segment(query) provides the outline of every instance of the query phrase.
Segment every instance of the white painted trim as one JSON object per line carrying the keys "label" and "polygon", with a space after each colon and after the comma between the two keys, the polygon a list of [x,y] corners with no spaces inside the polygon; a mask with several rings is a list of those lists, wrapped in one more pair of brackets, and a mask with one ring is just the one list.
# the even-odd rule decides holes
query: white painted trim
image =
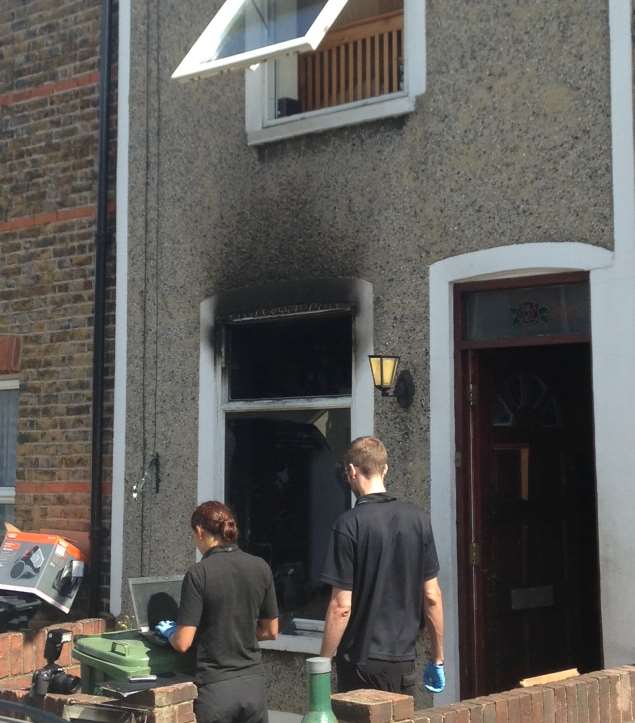
{"label": "white painted trim", "polygon": [[240,401],[226,402],[223,406],[224,413],[255,412],[266,412],[285,411],[313,409],[347,409],[351,407],[353,397],[347,396],[333,397],[290,398],[282,399],[271,399],[248,401]]}
{"label": "white painted trim", "polygon": [[635,178],[633,142],[632,41],[631,1],[627,0],[609,0],[613,204],[616,266],[592,276],[593,375],[594,385],[596,467],[598,471],[598,519],[601,587],[601,602],[605,667],[631,662],[635,641],[635,631],[628,611],[635,597],[635,582],[632,575],[632,562],[635,557],[635,510],[632,487],[635,454],[632,401],[635,397],[635,378],[632,373],[635,354]]}
{"label": "white painted trim", "polygon": [[[409,96],[400,96],[383,99],[371,99],[333,109],[326,109],[309,114],[303,114],[303,117],[285,119],[284,123],[279,122],[268,124],[262,123],[260,128],[247,131],[247,137],[248,145],[257,145],[328,130],[407,114],[413,112],[415,108],[415,101]],[[251,107],[251,97],[247,107],[247,118],[252,118]]]}
{"label": "white painted trim", "polygon": [[199,37],[172,75],[172,79],[183,80],[211,76],[226,71],[244,68],[273,59],[281,55],[315,50],[339,15],[349,0],[328,0],[305,35],[274,44],[263,46],[235,55],[222,58],[214,57],[226,36],[228,28],[245,5],[247,0],[227,0]]}
{"label": "white painted trim", "polygon": [[426,0],[404,0],[405,54],[406,59],[405,68],[404,83],[413,102],[415,97],[424,93],[426,89]]}
{"label": "white painted trim", "polygon": [[198,464],[197,491],[197,500],[199,504],[208,499],[224,500],[224,434],[222,441],[219,437],[221,409],[219,394],[221,387],[220,365],[216,363],[212,341],[217,297],[212,297],[201,302],[200,313],[199,393]]}
{"label": "white painted trim", "polygon": [[[449,258],[431,265],[429,270],[430,302],[430,383],[431,515],[440,561],[440,576],[444,597],[445,619],[446,675],[448,682],[446,690],[435,698],[435,702],[442,704],[459,700],[458,574],[457,562],[454,385],[453,317],[452,286],[458,282],[487,278],[607,268],[613,260],[613,254],[604,249],[579,243],[557,243],[534,243],[494,248]],[[594,287],[592,283],[591,290],[593,304]]]}
{"label": "white painted trim", "polygon": [[276,640],[264,641],[258,643],[263,650],[273,650],[278,651],[319,655],[322,641],[322,636],[306,636],[284,635],[279,635]]}
{"label": "white painted trim", "polygon": [[308,42],[304,36],[272,45],[265,48],[260,48],[219,60],[210,62],[200,58],[188,55],[177,68],[172,75],[172,79],[183,81],[194,79],[199,79],[238,69],[244,68],[264,62],[280,55],[312,51],[314,49]]}
{"label": "white painted trim", "polygon": [[409,112],[415,109],[408,93],[404,91],[360,100],[339,105],[275,119],[264,120],[263,125],[266,129],[290,126],[301,125],[301,121],[311,122],[318,125],[314,126],[318,130],[329,116],[341,116],[347,113],[352,115],[354,111],[363,110],[374,113],[369,119],[376,117],[375,113],[381,113],[381,107],[403,109],[392,111],[392,115],[396,115],[400,112]]}
{"label": "white painted trim", "polygon": [[357,280],[355,289],[356,295],[356,312],[353,318],[353,360],[352,383],[351,418],[351,435],[353,439],[362,436],[374,435],[374,405],[375,393],[368,356],[374,353],[374,327],[373,288],[370,283]]}
{"label": "white painted trim", "polygon": [[268,713],[269,723],[301,723],[302,717],[301,715],[274,710],[269,710]]}
{"label": "white painted trim", "polygon": [[324,7],[307,33],[306,38],[313,51],[317,48],[331,28],[344,8],[348,4],[348,0],[329,0]]}
{"label": "white painted trim", "polygon": [[411,113],[416,109],[416,97],[426,91],[425,0],[404,0],[405,55],[406,59],[404,82],[406,89],[403,93],[380,97],[274,120],[266,118],[267,96],[265,90],[267,79],[266,68],[261,65],[257,69],[245,71],[245,97],[247,141],[249,145],[257,145],[289,138]]}
{"label": "white painted trim", "polygon": [[635,228],[635,193],[633,131],[632,54],[632,37],[631,0],[609,0],[611,107],[613,197],[615,253],[619,257],[626,256],[632,260],[635,255],[635,245],[633,241],[633,232]]}
{"label": "white painted trim", "polygon": [[123,576],[123,540],[125,489],[127,352],[127,295],[128,273],[128,179],[130,51],[131,33],[131,0],[119,0],[118,57],[117,173],[116,180],[116,277],[114,400],[112,488],[110,584],[110,610],[113,615],[121,613]]}
{"label": "white painted trim", "polygon": [[4,391],[19,390],[19,386],[20,384],[19,379],[15,378],[9,379],[3,377],[0,381],[0,391]]}

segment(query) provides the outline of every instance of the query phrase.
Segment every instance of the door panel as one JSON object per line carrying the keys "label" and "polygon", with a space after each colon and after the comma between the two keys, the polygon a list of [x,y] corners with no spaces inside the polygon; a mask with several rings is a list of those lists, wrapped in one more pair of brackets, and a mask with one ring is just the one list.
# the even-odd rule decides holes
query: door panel
{"label": "door panel", "polygon": [[522,678],[570,667],[588,670],[601,665],[596,513],[591,386],[590,351],[588,343],[558,346],[471,351],[466,361],[472,386],[464,392],[470,408],[467,418],[471,448],[468,491],[474,540],[478,541],[481,553],[472,568],[475,660],[475,692],[480,694],[514,688]]}

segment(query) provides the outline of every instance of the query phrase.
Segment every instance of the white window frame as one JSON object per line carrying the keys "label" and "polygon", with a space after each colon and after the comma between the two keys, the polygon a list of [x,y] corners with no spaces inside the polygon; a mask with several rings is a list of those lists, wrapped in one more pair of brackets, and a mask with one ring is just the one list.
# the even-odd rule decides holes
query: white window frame
{"label": "white window frame", "polygon": [[371,98],[277,119],[267,119],[268,75],[266,64],[245,71],[245,84],[246,132],[248,145],[256,145],[308,134],[411,113],[416,109],[416,96],[424,94],[426,88],[425,15],[425,0],[404,0],[404,90],[398,93]]}
{"label": "white window frame", "polygon": [[[15,505],[15,493],[16,489],[15,486],[0,486],[0,505]],[[7,391],[19,391],[20,384],[18,378],[2,378],[0,381],[0,392]]]}
{"label": "white window frame", "polygon": [[[352,367],[352,392],[350,396],[297,399],[259,400],[255,402],[229,401],[227,379],[220,358],[210,343],[210,332],[215,326],[218,297],[212,297],[202,302],[200,312],[199,407],[198,478],[197,496],[198,503],[211,499],[225,501],[225,441],[226,415],[233,412],[248,411],[286,411],[296,409],[333,409],[350,408],[351,438],[374,434],[374,389],[367,356],[373,353],[373,297],[371,283],[356,280],[354,292],[355,300],[352,312],[353,334]],[[314,634],[298,635],[279,635],[277,640],[260,642],[261,648],[265,649],[312,654],[319,654],[322,636],[317,629]]]}
{"label": "white window frame", "polygon": [[294,52],[303,52],[315,50],[349,0],[327,0],[323,8],[305,35],[275,44],[260,47],[238,54],[213,60],[207,59],[215,53],[225,38],[227,29],[246,4],[247,0],[226,0],[218,12],[199,37],[172,75],[173,79],[183,80],[205,77],[218,74],[226,70],[248,67],[274,57]]}

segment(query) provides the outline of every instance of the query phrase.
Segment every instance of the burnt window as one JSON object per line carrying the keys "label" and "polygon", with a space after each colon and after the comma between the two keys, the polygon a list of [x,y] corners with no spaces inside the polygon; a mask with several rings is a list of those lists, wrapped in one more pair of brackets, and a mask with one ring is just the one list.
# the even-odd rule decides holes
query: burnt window
{"label": "burnt window", "polygon": [[331,526],[337,517],[350,506],[350,490],[346,482],[336,475],[336,464],[350,442],[350,414],[348,409],[311,410],[228,415],[226,430],[227,497],[237,517],[242,548],[265,559],[271,565],[281,614],[281,633],[295,634],[303,626],[298,620],[324,618],[330,591],[319,580]]}
{"label": "burnt window", "polygon": [[231,400],[269,399],[343,395],[351,395],[352,364],[351,359],[352,335],[352,324],[350,316],[294,319],[272,322],[238,324],[229,326],[230,354],[229,396]]}
{"label": "burnt window", "polygon": [[331,527],[337,516],[350,507],[351,493],[345,480],[339,479],[335,469],[351,440],[352,320],[350,314],[335,314],[295,317],[268,321],[232,323],[227,326],[229,361],[227,368],[228,400],[225,404],[225,496],[238,518],[241,547],[265,559],[272,568],[281,614],[281,633],[286,634],[316,634],[315,622],[324,619],[330,591],[319,579]]}

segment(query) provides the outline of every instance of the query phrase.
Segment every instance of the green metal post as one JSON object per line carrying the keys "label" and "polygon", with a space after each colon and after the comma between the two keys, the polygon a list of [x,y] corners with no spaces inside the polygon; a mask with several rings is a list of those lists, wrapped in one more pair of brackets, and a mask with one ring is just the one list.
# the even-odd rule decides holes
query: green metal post
{"label": "green metal post", "polygon": [[331,660],[327,658],[315,657],[306,660],[306,671],[308,682],[308,709],[302,720],[302,723],[336,723],[336,718],[331,707]]}

